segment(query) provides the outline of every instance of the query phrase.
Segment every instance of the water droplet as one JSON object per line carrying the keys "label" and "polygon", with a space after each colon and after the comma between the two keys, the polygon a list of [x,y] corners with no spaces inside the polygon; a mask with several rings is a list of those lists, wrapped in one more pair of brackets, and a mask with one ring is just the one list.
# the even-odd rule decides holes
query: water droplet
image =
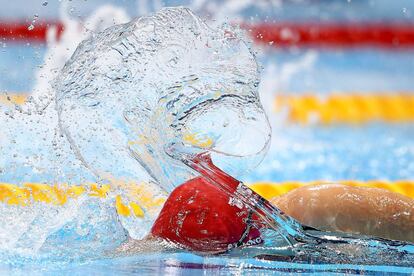
{"label": "water droplet", "polygon": [[31,24],[28,26],[28,30],[30,31],[34,29],[35,26],[34,26],[39,16],[37,15],[39,14],[35,14],[33,17]]}
{"label": "water droplet", "polygon": [[42,6],[47,6],[48,5],[48,1],[44,1],[42,4]]}

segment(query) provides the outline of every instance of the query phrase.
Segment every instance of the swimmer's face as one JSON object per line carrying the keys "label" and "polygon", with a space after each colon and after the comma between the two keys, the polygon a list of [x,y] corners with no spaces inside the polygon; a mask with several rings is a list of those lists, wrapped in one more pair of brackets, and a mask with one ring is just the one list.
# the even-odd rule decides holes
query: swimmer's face
{"label": "swimmer's face", "polygon": [[[181,139],[187,144],[185,137],[195,135],[201,141],[211,141],[200,145],[232,155],[262,157],[267,148],[270,132],[268,121],[258,98],[258,68],[254,56],[246,43],[241,39],[242,35],[231,27],[212,29],[188,10],[178,8],[164,10],[151,17],[146,17],[130,23],[113,27],[82,43],[64,69],[56,84],[58,109],[61,127],[69,139],[74,150],[89,168],[99,175],[142,177],[146,172],[137,164],[136,159],[154,175],[165,174],[165,166],[161,168],[164,146],[176,139]],[[185,178],[187,172],[176,172]]]}

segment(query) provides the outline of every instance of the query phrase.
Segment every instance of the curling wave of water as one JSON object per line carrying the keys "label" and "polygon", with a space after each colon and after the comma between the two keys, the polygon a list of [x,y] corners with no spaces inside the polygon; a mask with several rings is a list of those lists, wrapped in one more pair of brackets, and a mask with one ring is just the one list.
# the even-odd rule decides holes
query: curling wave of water
{"label": "curling wave of water", "polygon": [[168,190],[182,180],[180,167],[171,169],[171,160],[165,160],[164,146],[176,139],[198,140],[201,144],[234,156],[247,157],[250,161],[244,161],[244,167],[235,158],[232,169],[236,175],[259,162],[267,148],[270,135],[270,129],[257,95],[258,71],[255,59],[249,47],[241,38],[240,31],[229,26],[218,29],[211,29],[187,9],[175,8],[163,10],[151,17],[143,17],[130,23],[110,28],[81,44],[56,81],[57,103],[61,128],[69,139],[79,158],[99,177],[106,178],[108,172],[117,176],[129,176],[139,180],[145,177],[136,162],[137,159],[155,181]]}

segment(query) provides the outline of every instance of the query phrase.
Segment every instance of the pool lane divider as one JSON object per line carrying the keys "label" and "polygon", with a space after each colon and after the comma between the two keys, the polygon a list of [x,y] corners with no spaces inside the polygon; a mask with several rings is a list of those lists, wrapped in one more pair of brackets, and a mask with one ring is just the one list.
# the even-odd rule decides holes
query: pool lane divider
{"label": "pool lane divider", "polygon": [[277,47],[290,47],[288,46],[303,47],[336,48],[351,48],[372,47],[387,48],[391,49],[400,48],[410,48],[414,47],[414,23],[410,22],[354,22],[308,22],[288,22],[266,23],[259,23],[252,25],[243,25],[245,29],[250,30],[252,36],[256,42]]}
{"label": "pool lane divider", "polygon": [[[414,122],[414,92],[395,92],[379,93],[357,92],[341,92],[327,94],[307,93],[295,94],[279,93],[275,96],[274,105],[274,110],[276,114],[283,114],[288,122],[296,124],[308,125],[311,124],[332,125],[337,124],[351,124],[355,125],[373,122],[398,123],[410,123]],[[19,105],[23,104],[27,98],[27,94],[19,93],[0,93],[0,105],[8,106]],[[206,147],[214,142],[206,137],[202,137],[203,141],[199,146]],[[188,140],[193,140],[197,138],[190,136],[193,134],[186,134],[184,138]]]}
{"label": "pool lane divider", "polygon": [[[81,196],[90,198],[103,199],[111,199],[116,209],[118,214],[124,217],[132,217],[141,218],[145,216],[145,210],[154,207],[161,207],[167,198],[152,197],[140,186],[145,186],[145,184],[128,184],[132,187],[126,187],[130,194],[116,194],[120,190],[113,190],[109,184],[99,185],[95,183],[80,185],[70,185],[66,184],[54,185],[50,185],[38,183],[26,183],[19,185],[4,183],[0,183],[0,202],[9,206],[17,206],[29,208],[35,204],[40,203],[53,206],[62,206],[66,204],[71,200],[76,200]],[[294,189],[307,185],[318,185],[334,183],[360,187],[369,187],[380,188],[399,193],[408,197],[414,198],[414,181],[408,180],[387,181],[375,180],[367,181],[345,180],[339,181],[316,181],[308,182],[290,181],[277,183],[273,182],[260,182],[249,184],[250,187],[267,199],[282,195]],[[130,192],[135,190],[139,192]]]}
{"label": "pool lane divider", "polygon": [[[5,21],[0,19],[0,42],[32,43],[40,44],[44,44],[47,42],[48,32],[49,28],[56,28],[56,36],[55,38],[59,40],[64,30],[64,24],[58,21],[39,21],[33,24],[32,21]],[[31,23],[34,26],[31,29]]]}
{"label": "pool lane divider", "polygon": [[[276,22],[240,23],[241,27],[248,31],[255,42],[273,47],[315,47],[344,48],[367,47],[377,47],[394,49],[397,48],[414,48],[414,23],[410,22],[338,22],[334,21],[328,22],[286,22]],[[64,31],[64,25],[58,21],[38,21],[34,24],[34,28],[29,27],[32,23],[29,21],[0,21],[0,40],[1,42],[46,43],[48,34],[48,29],[52,27],[57,29],[56,36],[58,40]]]}
{"label": "pool lane divider", "polygon": [[1,92],[0,90],[0,106],[3,105],[8,106],[17,105],[21,105],[25,103],[28,97],[28,94],[26,93],[19,93]]}
{"label": "pool lane divider", "polygon": [[[68,184],[51,185],[39,183],[25,183],[21,186],[7,183],[0,183],[0,201],[11,206],[17,206],[28,207],[36,203],[42,203],[57,206],[63,206],[71,200],[75,200],[82,196],[85,196],[91,198],[106,199],[109,197],[112,190],[110,185],[108,184],[99,185],[95,183],[80,185],[66,185]],[[157,198],[153,197],[149,198],[144,193],[138,200],[138,202],[131,201],[129,200],[129,196],[122,198],[121,195],[116,195],[114,203],[118,213],[123,216],[128,216],[133,215],[136,217],[144,217],[144,212],[142,208],[162,206],[164,199]],[[128,204],[124,201],[130,201]]]}
{"label": "pool lane divider", "polygon": [[311,124],[320,124],[324,125],[339,124],[362,124],[372,122],[401,123],[407,123],[414,122],[414,93],[337,93],[320,95],[306,93],[308,94],[278,94],[275,99],[274,104],[274,109],[276,113],[282,113],[286,114],[287,120],[292,123],[296,123],[304,125]]}

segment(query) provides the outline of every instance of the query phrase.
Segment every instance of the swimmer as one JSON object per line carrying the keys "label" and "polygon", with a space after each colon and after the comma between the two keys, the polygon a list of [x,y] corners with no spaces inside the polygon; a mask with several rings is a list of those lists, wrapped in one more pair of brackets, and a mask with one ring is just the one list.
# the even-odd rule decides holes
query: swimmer
{"label": "swimmer", "polygon": [[[326,231],[343,232],[374,236],[397,240],[414,242],[414,200],[402,195],[378,188],[353,187],[345,185],[333,184],[311,185],[295,189],[288,193],[269,201],[277,207],[303,224]],[[259,229],[265,225],[260,223],[260,219],[246,208],[240,208],[234,204],[229,196],[203,177],[197,177],[182,184],[173,191],[166,202],[152,228],[149,240],[158,240],[168,241],[182,248],[193,251],[212,254],[224,252],[231,248],[257,244],[262,242]],[[239,184],[237,180],[227,175],[214,166],[212,167],[227,184],[234,188]],[[119,251],[127,251],[133,249],[134,245],[129,244]],[[247,220],[254,221],[253,225],[245,223]]]}

